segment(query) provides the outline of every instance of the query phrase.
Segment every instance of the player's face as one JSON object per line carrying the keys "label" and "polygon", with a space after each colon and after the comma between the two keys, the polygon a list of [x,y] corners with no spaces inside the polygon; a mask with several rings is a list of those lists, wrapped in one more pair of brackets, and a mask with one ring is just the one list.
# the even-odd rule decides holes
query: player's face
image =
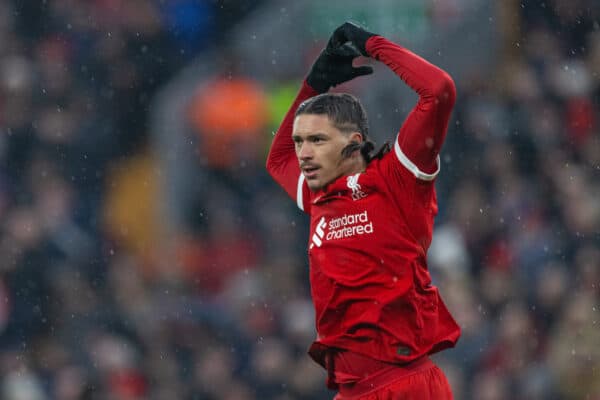
{"label": "player's face", "polygon": [[345,133],[334,127],[328,116],[319,114],[300,114],[294,121],[292,137],[295,143],[296,154],[300,164],[300,168],[310,189],[314,191],[322,188],[341,176],[351,173],[354,165],[349,158],[342,157],[342,149],[352,141],[361,141],[362,137],[359,132]]}

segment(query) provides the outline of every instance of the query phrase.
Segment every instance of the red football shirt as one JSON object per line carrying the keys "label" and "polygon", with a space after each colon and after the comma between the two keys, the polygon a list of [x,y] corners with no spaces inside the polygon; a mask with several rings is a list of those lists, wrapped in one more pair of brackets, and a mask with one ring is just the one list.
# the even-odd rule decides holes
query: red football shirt
{"label": "red football shirt", "polygon": [[439,151],[444,139],[455,98],[455,86],[447,73],[404,48],[380,36],[374,36],[367,41],[367,50],[370,55],[389,66],[399,77],[419,94],[419,100],[400,129],[393,150],[382,157],[371,161],[364,172],[339,178],[320,191],[311,192],[300,171],[291,136],[295,111],[301,102],[318,93],[305,83],[275,136],[266,166],[274,178],[311,218],[308,248],[311,288],[316,314],[317,337],[309,352],[316,361],[325,366],[324,351],[330,348],[344,349],[386,362],[404,363],[454,345],[460,335],[460,330],[440,298],[437,288],[432,285],[426,262],[437,207],[434,180],[439,171]]}

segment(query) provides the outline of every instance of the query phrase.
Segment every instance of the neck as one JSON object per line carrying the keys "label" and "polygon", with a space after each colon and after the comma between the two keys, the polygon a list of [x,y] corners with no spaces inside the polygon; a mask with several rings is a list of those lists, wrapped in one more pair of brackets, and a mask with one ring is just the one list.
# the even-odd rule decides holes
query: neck
{"label": "neck", "polygon": [[367,163],[361,155],[356,155],[354,156],[349,158],[348,161],[349,164],[344,175],[352,175],[365,171]]}

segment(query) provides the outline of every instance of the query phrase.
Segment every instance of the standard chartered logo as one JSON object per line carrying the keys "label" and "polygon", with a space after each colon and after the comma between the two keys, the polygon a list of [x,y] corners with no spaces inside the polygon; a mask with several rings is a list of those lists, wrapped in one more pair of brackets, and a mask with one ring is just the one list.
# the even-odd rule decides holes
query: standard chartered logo
{"label": "standard chartered logo", "polygon": [[347,238],[357,235],[371,234],[374,232],[373,223],[369,219],[366,209],[364,212],[353,214],[346,214],[341,217],[331,219],[328,221],[323,216],[315,228],[315,232],[312,237],[311,249],[315,245],[321,248],[323,240],[331,240]]}
{"label": "standard chartered logo", "polygon": [[361,213],[347,215],[337,218],[331,219],[328,224],[329,229],[326,238],[328,240],[345,238],[356,235],[369,234],[373,233],[373,225],[369,218],[366,210]]}

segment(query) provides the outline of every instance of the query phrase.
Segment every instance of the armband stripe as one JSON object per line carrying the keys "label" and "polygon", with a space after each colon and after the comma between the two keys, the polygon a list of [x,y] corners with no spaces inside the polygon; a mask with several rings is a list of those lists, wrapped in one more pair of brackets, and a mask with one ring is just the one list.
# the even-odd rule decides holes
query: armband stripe
{"label": "armband stripe", "polygon": [[298,208],[299,206],[300,210],[304,211],[303,198],[303,187],[304,181],[305,179],[303,174],[301,173],[299,176],[297,188],[297,197],[296,197]]}
{"label": "armband stripe", "polygon": [[404,154],[400,148],[398,141],[396,139],[394,147],[396,155],[402,165],[408,169],[416,178],[427,181],[430,181],[434,179],[440,171],[441,167],[441,164],[439,155],[437,156],[436,161],[438,168],[434,173],[430,174],[426,173],[422,171]]}

